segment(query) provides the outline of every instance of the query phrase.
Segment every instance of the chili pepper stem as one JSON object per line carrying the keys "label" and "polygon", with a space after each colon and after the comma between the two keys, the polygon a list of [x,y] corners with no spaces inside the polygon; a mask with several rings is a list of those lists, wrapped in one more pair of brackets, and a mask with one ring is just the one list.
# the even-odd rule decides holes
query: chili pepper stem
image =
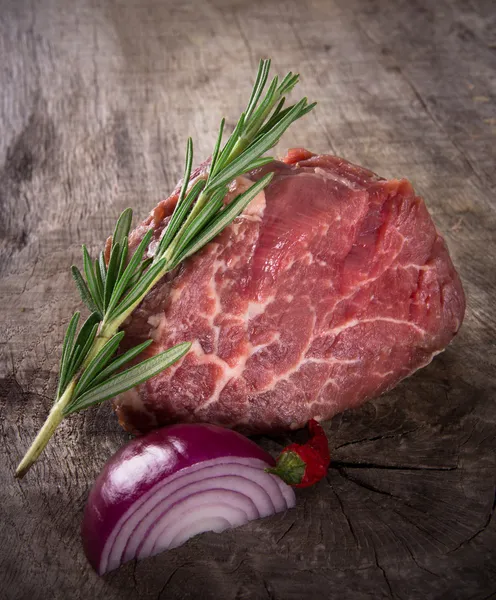
{"label": "chili pepper stem", "polygon": [[304,444],[293,443],[283,449],[276,462],[276,467],[265,470],[279,477],[286,483],[295,487],[308,487],[320,481],[326,474],[330,461],[328,441],[325,432],[316,420],[312,419],[308,422],[308,427],[310,435],[310,439]]}

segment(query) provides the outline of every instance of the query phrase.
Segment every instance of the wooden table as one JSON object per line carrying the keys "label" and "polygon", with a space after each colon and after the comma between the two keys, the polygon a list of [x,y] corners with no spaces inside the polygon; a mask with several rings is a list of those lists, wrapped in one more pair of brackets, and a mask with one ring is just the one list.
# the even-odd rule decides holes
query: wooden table
{"label": "wooden table", "polygon": [[[496,598],[495,439],[496,170],[496,10],[493,0],[285,0],[129,0],[0,0],[0,306],[1,316],[0,597],[11,599],[252,599],[471,599]],[[328,427],[334,461],[325,482],[298,494],[298,507],[287,514],[219,535],[207,533],[174,551],[98,578],[89,567],[80,546],[79,527],[87,492],[104,462],[126,439],[108,405],[65,420],[37,466],[19,483],[12,471],[51,407],[63,330],[79,301],[68,268],[79,261],[83,241],[94,254],[102,245],[120,211],[131,205],[140,219],[171,190],[182,171],[186,137],[193,135],[198,160],[209,154],[222,115],[231,127],[244,105],[259,57],[271,56],[277,71],[298,70],[302,75],[301,92],[320,102],[317,110],[290,130],[278,149],[301,144],[319,152],[333,152],[388,176],[407,176],[426,199],[437,225],[444,233],[469,297],[466,321],[454,343],[430,365],[388,395],[333,420]]]}

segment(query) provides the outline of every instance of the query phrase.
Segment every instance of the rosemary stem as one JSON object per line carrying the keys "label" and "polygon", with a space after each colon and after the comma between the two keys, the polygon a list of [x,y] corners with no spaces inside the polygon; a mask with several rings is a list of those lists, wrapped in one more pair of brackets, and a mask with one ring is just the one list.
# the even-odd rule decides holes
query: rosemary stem
{"label": "rosemary stem", "polygon": [[93,359],[100,351],[103,347],[111,338],[117,331],[118,328],[122,322],[115,326],[111,326],[110,324],[107,324],[103,321],[101,324],[100,329],[91,346],[89,350],[88,354],[83,363],[83,369],[86,368]]}
{"label": "rosemary stem", "polygon": [[[208,194],[202,189],[191,211],[177,233],[164,253],[163,256],[170,260],[184,232],[190,225],[195,218],[201,211],[207,202],[209,198]],[[162,273],[161,277],[168,271],[168,266]]]}
{"label": "rosemary stem", "polygon": [[54,404],[44,424],[16,469],[16,477],[22,478],[36,461],[46,446],[52,436],[64,417],[64,410],[72,400],[73,393],[82,371],[100,351],[109,339],[117,332],[120,327],[140,303],[146,295],[163,276],[170,269],[168,264],[159,273],[146,290],[134,304],[124,313],[112,321],[106,323],[103,321],[101,325],[100,330],[93,343],[84,362],[81,370],[73,378],[62,395]]}
{"label": "rosemary stem", "polygon": [[[146,289],[132,305],[123,313],[111,321],[107,322],[103,321],[101,331],[95,340],[95,344],[100,337],[102,342],[98,349],[98,352],[103,346],[118,330],[126,320],[134,311],[149,292],[156,284],[170,269],[169,264],[166,264],[163,269],[160,270],[157,275]],[[93,354],[93,349],[91,349],[89,354]]]}
{"label": "rosemary stem", "polygon": [[37,459],[46,446],[56,429],[63,419],[63,411],[70,401],[77,382],[76,376],[69,384],[60,398],[54,404],[44,424],[16,469],[15,477],[22,478]]}

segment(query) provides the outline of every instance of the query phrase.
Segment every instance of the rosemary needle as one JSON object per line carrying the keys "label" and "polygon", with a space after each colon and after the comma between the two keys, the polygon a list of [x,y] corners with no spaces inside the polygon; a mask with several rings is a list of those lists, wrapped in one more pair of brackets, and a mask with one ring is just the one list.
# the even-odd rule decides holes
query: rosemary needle
{"label": "rosemary needle", "polygon": [[128,238],[132,221],[132,211],[128,208],[121,214],[114,229],[109,259],[106,263],[103,251],[94,260],[83,245],[83,272],[73,265],[72,274],[81,297],[91,314],[77,332],[80,316],[76,311],[69,324],[63,344],[55,402],[44,424],[16,470],[16,477],[23,477],[39,456],[64,417],[118,395],[156,375],[185,355],[192,344],[188,342],[179,344],[133,366],[129,366],[152,341],[147,341],[117,356],[117,351],[125,334],[119,328],[158,281],[187,257],[198,251],[230,224],[271,180],[273,173],[268,173],[227,205],[223,203],[230,181],[273,160],[262,156],[275,145],[290,125],[313,109],[315,103],[309,105],[306,98],[284,109],[285,97],[298,83],[298,74],[288,73],[280,83],[278,77],[273,78],[264,95],[270,68],[270,60],[261,60],[249,102],[224,146],[222,142],[225,120],[221,122],[206,179],[198,180],[189,186],[193,160],[193,144],[190,137],[187,143],[184,176],[176,207],[152,259],[144,257],[153,233],[148,231],[132,256],[128,258]]}

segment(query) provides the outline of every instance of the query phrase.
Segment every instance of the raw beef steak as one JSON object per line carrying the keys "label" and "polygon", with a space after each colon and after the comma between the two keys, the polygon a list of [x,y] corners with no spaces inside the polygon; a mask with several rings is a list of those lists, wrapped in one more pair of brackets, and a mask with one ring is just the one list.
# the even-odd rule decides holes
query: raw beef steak
{"label": "raw beef steak", "polygon": [[[311,417],[322,420],[360,404],[395,386],[399,381],[425,365],[450,342],[462,323],[465,305],[462,287],[442,237],[437,232],[425,205],[406,180],[384,180],[373,173],[334,156],[316,156],[302,149],[291,150],[282,162],[277,161],[233,183],[233,192],[237,194],[270,169],[276,173],[271,183],[222,234],[153,289],[125,326],[128,345],[151,337],[155,340],[148,351],[152,354],[183,341],[193,341],[193,348],[185,358],[155,378],[116,399],[115,405],[121,424],[135,434],[168,423],[202,421],[233,427],[250,434],[302,427]],[[130,244],[135,248],[148,228],[156,230],[151,253],[177,200],[177,193],[158,205],[149,218],[132,233]],[[194,176],[202,176],[206,167],[199,167]]]}

